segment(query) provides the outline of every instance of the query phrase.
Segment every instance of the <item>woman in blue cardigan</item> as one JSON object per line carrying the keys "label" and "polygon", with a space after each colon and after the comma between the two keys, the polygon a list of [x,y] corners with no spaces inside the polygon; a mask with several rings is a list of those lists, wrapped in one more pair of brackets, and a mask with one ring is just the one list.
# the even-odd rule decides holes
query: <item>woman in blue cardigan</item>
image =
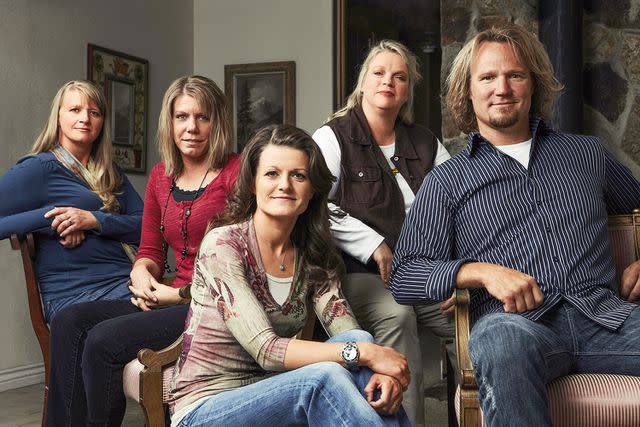
{"label": "woman in blue cardigan", "polygon": [[24,234],[32,231],[36,241],[36,273],[39,281],[46,319],[49,323],[57,311],[70,304],[100,299],[129,299],[132,295],[126,286],[131,268],[132,245],[139,243],[143,203],[127,178],[112,162],[110,129],[105,97],[97,86],[87,81],[70,81],[61,87],[53,100],[48,120],[33,146],[30,155],[23,158],[0,179],[0,239],[8,238],[12,233]]}

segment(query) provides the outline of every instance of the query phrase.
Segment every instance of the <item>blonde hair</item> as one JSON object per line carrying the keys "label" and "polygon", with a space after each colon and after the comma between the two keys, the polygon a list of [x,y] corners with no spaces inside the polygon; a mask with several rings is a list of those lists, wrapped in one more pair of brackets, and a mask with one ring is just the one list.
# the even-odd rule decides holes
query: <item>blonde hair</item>
{"label": "blonde hair", "polygon": [[407,101],[400,109],[398,116],[404,124],[411,124],[413,121],[413,113],[414,87],[421,81],[422,77],[419,71],[419,67],[417,57],[405,46],[401,43],[393,40],[386,39],[381,41],[370,49],[360,68],[356,86],[352,93],[348,96],[345,106],[329,116],[328,120],[346,115],[352,109],[361,104],[362,100],[362,89],[371,61],[380,53],[386,51],[392,52],[398,54],[404,61],[408,70],[408,78],[409,88]]}
{"label": "blonde hair", "polygon": [[98,136],[92,145],[91,157],[95,166],[96,188],[92,190],[103,202],[102,210],[117,212],[119,206],[116,196],[122,184],[122,179],[115,167],[112,160],[112,149],[110,133],[110,122],[107,112],[107,103],[104,95],[100,89],[92,82],[84,80],[72,80],[63,85],[58,91],[52,101],[48,119],[43,129],[35,141],[31,149],[31,154],[35,154],[50,151],[59,144],[59,111],[65,95],[69,91],[74,90],[79,92],[88,99],[95,103],[104,119],[102,128]]}
{"label": "blonde hair", "polygon": [[506,24],[499,27],[494,27],[478,34],[472,39],[468,41],[453,61],[450,72],[446,80],[446,104],[458,127],[465,133],[477,130],[477,120],[470,97],[471,73],[471,65],[477,58],[478,51],[484,42],[508,43],[518,59],[531,73],[533,80],[533,92],[529,114],[532,117],[551,118],[554,103],[563,87],[554,76],[554,70],[547,53],[543,45],[534,34],[515,24]]}
{"label": "blonde hair", "polygon": [[227,161],[231,148],[231,140],[232,134],[229,110],[226,98],[215,82],[203,76],[192,75],[179,78],[172,82],[164,94],[158,125],[156,140],[165,168],[166,175],[176,177],[182,172],[184,166],[181,155],[174,141],[172,125],[173,106],[176,99],[182,95],[192,96],[198,103],[199,107],[204,109],[206,114],[211,118],[212,125],[209,137],[208,160],[211,168],[222,168]]}

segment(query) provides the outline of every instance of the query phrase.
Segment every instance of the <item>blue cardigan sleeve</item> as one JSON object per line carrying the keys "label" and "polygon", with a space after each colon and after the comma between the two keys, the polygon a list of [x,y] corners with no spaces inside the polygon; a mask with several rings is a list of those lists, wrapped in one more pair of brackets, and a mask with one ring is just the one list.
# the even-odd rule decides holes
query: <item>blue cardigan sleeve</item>
{"label": "blue cardigan sleeve", "polygon": [[96,232],[96,234],[123,242],[139,245],[141,230],[143,207],[143,203],[140,197],[124,173],[121,173],[122,181],[121,194],[117,197],[120,207],[120,213],[112,213],[101,211],[92,211],[92,212],[101,225],[101,230]]}
{"label": "blue cardigan sleeve", "polygon": [[49,230],[51,220],[44,218],[44,214],[54,206],[43,206],[45,199],[44,194],[46,190],[45,173],[42,163],[37,157],[27,157],[21,160],[4,175],[0,179],[0,235],[0,239],[8,238],[13,233],[23,234],[40,230]]}

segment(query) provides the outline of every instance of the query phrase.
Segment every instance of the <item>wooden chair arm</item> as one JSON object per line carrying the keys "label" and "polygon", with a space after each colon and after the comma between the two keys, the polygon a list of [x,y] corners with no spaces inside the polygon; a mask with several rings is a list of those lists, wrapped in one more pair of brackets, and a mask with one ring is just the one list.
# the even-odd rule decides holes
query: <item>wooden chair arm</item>
{"label": "wooden chair arm", "polygon": [[163,368],[174,363],[178,358],[180,353],[182,341],[182,335],[179,338],[166,348],[156,351],[147,348],[139,350],[137,360],[146,367],[140,372],[139,385],[139,402],[143,410],[147,427],[165,427],[165,409],[163,401]]}
{"label": "wooden chair arm", "polygon": [[468,289],[456,289],[454,293],[455,299],[455,338],[457,362],[457,379],[462,389],[478,389],[475,377],[473,366],[469,354],[469,348],[468,348],[470,329],[470,318],[469,314],[470,296]]}
{"label": "wooden chair arm", "polygon": [[182,340],[182,334],[178,339],[168,346],[163,349],[156,351],[146,348],[142,349],[138,352],[137,359],[147,368],[153,369],[157,367],[160,371],[165,366],[174,362],[178,359],[180,352]]}

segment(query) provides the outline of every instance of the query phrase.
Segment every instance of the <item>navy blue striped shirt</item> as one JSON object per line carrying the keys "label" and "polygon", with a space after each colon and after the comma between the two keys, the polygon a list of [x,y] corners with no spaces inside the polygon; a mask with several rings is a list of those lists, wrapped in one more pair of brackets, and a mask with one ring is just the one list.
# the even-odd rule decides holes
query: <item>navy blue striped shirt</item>
{"label": "navy blue striped shirt", "polygon": [[[607,328],[616,329],[635,306],[618,298],[616,281],[607,231],[607,214],[629,213],[640,204],[640,185],[627,169],[615,160],[595,137],[561,134],[549,129],[539,120],[531,120],[533,138],[528,169],[493,146],[477,133],[471,133],[467,149],[428,174],[405,221],[394,255],[390,289],[399,304],[417,304],[443,300],[452,295],[458,270],[464,262],[478,261],[501,265],[529,274],[536,279],[545,297],[543,304],[534,310],[521,313],[527,318],[535,320],[564,298],[586,316]],[[471,314],[473,321],[486,313],[503,312],[502,303],[481,289],[471,289]]]}

